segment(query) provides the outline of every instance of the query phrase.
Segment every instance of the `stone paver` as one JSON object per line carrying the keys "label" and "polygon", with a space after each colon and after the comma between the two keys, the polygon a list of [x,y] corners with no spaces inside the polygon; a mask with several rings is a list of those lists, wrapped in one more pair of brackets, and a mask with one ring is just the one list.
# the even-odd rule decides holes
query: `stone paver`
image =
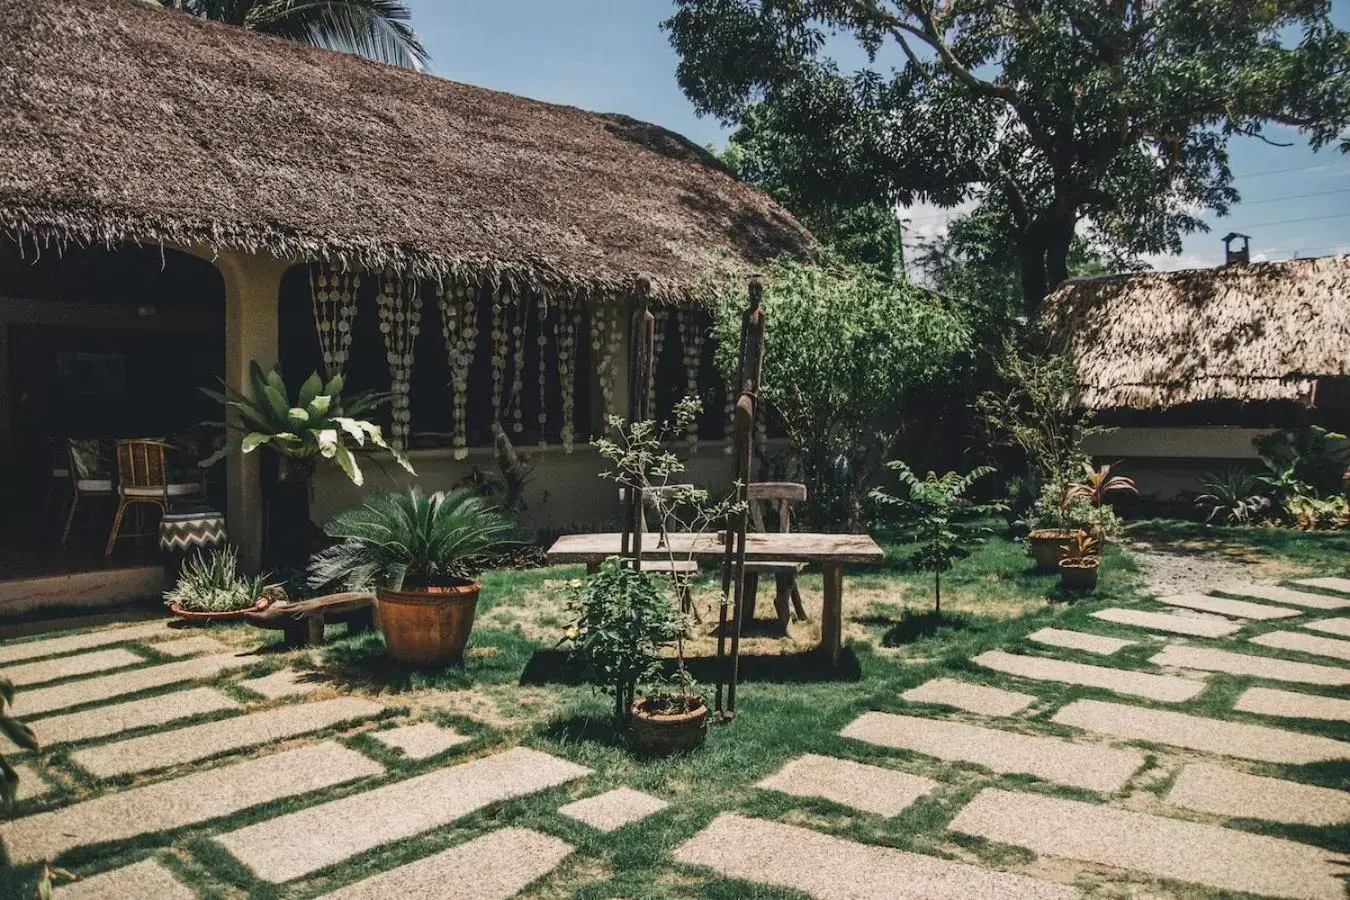
{"label": "stone paver", "polygon": [[622,787],[559,807],[559,813],[589,825],[603,832],[610,832],[633,822],[639,821],[665,809],[669,804],[662,799],[628,788]]}
{"label": "stone paver", "polygon": [[472,740],[471,737],[458,733],[455,729],[440,726],[430,722],[423,722],[382,731],[371,732],[369,736],[390,748],[402,750],[405,756],[411,759],[424,759],[444,752],[454,747]]}
{"label": "stone paver", "polygon": [[20,692],[16,696],[14,710],[19,717],[27,717],[80,704],[96,702],[182,682],[206,679],[234,669],[244,668],[255,663],[255,658],[230,655],[216,655],[196,658],[60,684],[55,686]]}
{"label": "stone paver", "polygon": [[1118,791],[1144,763],[1143,754],[1132,750],[1082,745],[1054,737],[1020,734],[963,723],[873,712],[862,715],[840,732],[844,736],[876,745],[909,750],[944,760],[974,763],[999,773],[1027,773],[1049,781],[1106,793]]}
{"label": "stone paver", "polygon": [[1066,661],[1045,657],[1025,656],[994,650],[973,658],[973,662],[998,671],[1031,679],[1054,681],[1100,688],[1123,694],[1138,696],[1163,702],[1180,702],[1191,699],[1203,691],[1206,685],[1200,681],[1169,675],[1151,674]]}
{"label": "stone paver", "polygon": [[51,786],[39,776],[35,768],[23,763],[16,763],[11,766],[19,779],[15,800],[19,802],[45,794],[51,790]]}
{"label": "stone paver", "polygon": [[166,619],[147,623],[80,634],[50,637],[0,646],[0,665],[8,665],[19,661],[80,651],[122,642],[172,636],[180,632],[168,628]]}
{"label": "stone paver", "polygon": [[1251,687],[1239,696],[1234,706],[1235,710],[1274,717],[1312,719],[1350,722],[1350,699],[1341,699],[1261,687]]}
{"label": "stone paver", "polygon": [[428,857],[379,874],[322,896],[319,900],[471,900],[505,900],[514,896],[532,882],[550,872],[572,852],[572,847],[557,838],[524,828],[504,828]]}
{"label": "stone paver", "polygon": [[225,653],[231,650],[229,646],[218,640],[204,635],[193,635],[165,641],[152,645],[155,651],[170,656],[180,658],[200,655]]}
{"label": "stone paver", "polygon": [[61,743],[81,741],[144,727],[164,725],[177,720],[219,711],[241,709],[242,705],[218,690],[203,687],[163,694],[148,698],[100,707],[80,712],[56,715],[29,722],[44,748]]}
{"label": "stone paver", "polygon": [[1350,822],[1350,793],[1274,778],[1251,775],[1220,766],[1202,763],[1194,763],[1184,766],[1167,797],[1168,802],[1189,809],[1232,818],[1245,818],[1321,826]]}
{"label": "stone paver", "polygon": [[9,667],[3,670],[5,676],[9,678],[17,688],[65,678],[95,674],[145,663],[146,659],[123,648],[111,648]]}
{"label": "stone paver", "polygon": [[948,678],[935,678],[905,692],[901,696],[905,701],[948,706],[979,714],[994,716],[1011,716],[1027,707],[1038,699],[1031,695]]}
{"label": "stone paver", "polygon": [[1330,634],[1346,637],[1350,637],[1350,618],[1338,617],[1311,621],[1301,624],[1304,628]]}
{"label": "stone paver", "polygon": [[54,900],[196,900],[197,894],[177,879],[168,869],[152,858],[53,889]]}
{"label": "stone paver", "polygon": [[591,770],[538,751],[518,747],[501,753],[442,769],[248,826],[219,836],[215,840],[265,881],[280,883],[309,874],[364,851],[444,825],[493,803],[526,795],[585,776]]}
{"label": "stone paver", "polygon": [[1350,758],[1350,744],[1328,738],[1258,725],[1233,722],[1175,712],[1089,700],[1079,700],[1068,705],[1053,716],[1053,721],[1125,739],[1147,741],[1240,758],[1269,762],[1295,764]]}
{"label": "stone paver", "polygon": [[1241,629],[1242,624],[1220,617],[1182,614],[1120,608],[1108,608],[1092,613],[1093,617],[1106,621],[1150,630],[1190,636],[1217,638],[1233,634]]}
{"label": "stone paver", "polygon": [[1109,655],[1138,642],[1123,639],[1058,628],[1046,627],[1028,635],[1028,639],[1042,644],[1092,653],[1100,655]]}
{"label": "stone paver", "polygon": [[1289,605],[1320,609],[1340,609],[1350,606],[1350,598],[1341,598],[1299,591],[1287,587],[1279,586],[1247,584],[1240,587],[1226,587],[1222,589],[1225,593],[1268,600]]}
{"label": "stone paver", "polygon": [[327,741],[246,761],[225,765],[177,778],[106,795],[56,810],[0,823],[0,837],[15,864],[53,858],[76,847],[108,841],[119,841],[227,816],[261,804],[381,773],[383,768],[370,759],[335,742]]}
{"label": "stone paver", "polygon": [[355,697],[344,697],[315,703],[298,704],[115,742],[77,751],[69,755],[72,762],[91,774],[100,777],[134,774],[190,763],[228,752],[267,744],[350,721],[377,716],[384,708],[378,703]]}
{"label": "stone paver", "polygon": [[1230,617],[1257,620],[1266,620],[1291,617],[1304,614],[1299,610],[1196,593],[1184,594],[1160,597],[1159,602],[1171,606],[1196,610]]}
{"label": "stone paver", "polygon": [[1300,632],[1277,630],[1251,638],[1250,642],[1263,646],[1350,661],[1350,641],[1340,640]]}
{"label": "stone paver", "polygon": [[271,700],[295,696],[308,695],[323,685],[311,674],[289,669],[283,669],[258,678],[244,680],[240,682],[240,686]]}
{"label": "stone paver", "polygon": [[894,900],[1066,900],[1080,896],[1072,887],[897,849],[865,844],[791,825],[725,813],[716,817],[711,824],[673,852],[679,862],[711,868],[726,876],[799,891],[819,900],[859,900],[876,897]]}
{"label": "stone paver", "polygon": [[758,782],[758,787],[801,797],[819,797],[866,812],[888,817],[896,815],[918,799],[938,789],[939,783],[931,779],[899,771],[837,758],[808,754],[790,761],[777,772]]}
{"label": "stone paver", "polygon": [[980,792],[952,821],[950,829],[996,842],[1025,847],[1039,854],[1119,868],[1204,885],[1224,891],[1242,891],[1269,896],[1305,900],[1343,900],[1344,894],[1332,853],[1312,846],[1221,827],[1112,808],[1104,805],[990,788]]}
{"label": "stone paver", "polygon": [[1296,584],[1330,590],[1342,593],[1350,594],[1350,578],[1338,577],[1319,577],[1297,580],[1293,583]]}
{"label": "stone paver", "polygon": [[1150,662],[1156,665],[1224,673],[1282,681],[1333,686],[1350,684],[1350,670],[1323,665],[1306,663],[1210,648],[1172,644],[1150,658]]}

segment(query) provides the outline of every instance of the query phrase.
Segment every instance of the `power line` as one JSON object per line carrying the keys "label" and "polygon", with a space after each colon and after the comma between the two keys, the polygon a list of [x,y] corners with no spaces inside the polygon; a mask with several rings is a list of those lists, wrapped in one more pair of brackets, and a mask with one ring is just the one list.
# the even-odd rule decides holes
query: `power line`
{"label": "power line", "polygon": [[1350,212],[1345,213],[1333,214],[1276,221],[1270,222],[1252,223],[1241,225],[1223,225],[1222,227],[1228,228],[1234,231],[1245,230],[1253,230],[1264,227],[1270,227],[1307,222],[1320,221],[1350,217]]}
{"label": "power line", "polygon": [[1319,197],[1350,192],[1350,188],[1343,188],[1326,191],[1259,199],[1250,201],[1245,200],[1239,201],[1238,207],[1269,203]]}
{"label": "power line", "polygon": [[1324,163],[1315,165],[1269,170],[1242,174],[1233,176],[1234,180],[1249,178],[1261,177],[1271,175],[1330,169],[1332,165]]}

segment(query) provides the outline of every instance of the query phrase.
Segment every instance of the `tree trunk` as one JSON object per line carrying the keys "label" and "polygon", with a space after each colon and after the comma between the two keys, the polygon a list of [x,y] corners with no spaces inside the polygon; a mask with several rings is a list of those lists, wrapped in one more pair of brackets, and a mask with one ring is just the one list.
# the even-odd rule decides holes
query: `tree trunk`
{"label": "tree trunk", "polygon": [[935,570],[935,612],[939,617],[941,612],[940,601],[940,586],[941,570]]}
{"label": "tree trunk", "polygon": [[1048,279],[1046,267],[1046,247],[1044,242],[1035,230],[1029,229],[1022,234],[1021,261],[1021,278],[1024,306],[1027,315],[1034,318],[1048,292]]}

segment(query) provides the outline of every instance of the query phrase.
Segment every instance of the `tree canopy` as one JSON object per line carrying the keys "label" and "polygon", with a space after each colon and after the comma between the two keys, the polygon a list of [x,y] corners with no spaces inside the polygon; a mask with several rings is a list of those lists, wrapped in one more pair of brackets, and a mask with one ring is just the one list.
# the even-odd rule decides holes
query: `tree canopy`
{"label": "tree canopy", "polygon": [[[1100,248],[1119,257],[1179,251],[1183,235],[1204,228],[1203,211],[1226,213],[1237,200],[1227,147],[1235,134],[1272,140],[1273,126],[1290,126],[1317,148],[1339,141],[1350,119],[1350,37],[1332,23],[1327,0],[678,0],[677,11],[664,25],[681,60],[677,77],[699,111],[773,135],[780,167],[776,177],[791,183],[802,207],[851,209],[870,202],[954,204],[972,199],[1001,226],[1029,311],[1068,273],[1076,235],[1085,234]],[[869,62],[857,71],[845,71],[835,53],[850,41]]]}
{"label": "tree canopy", "polygon": [[315,46],[351,53],[406,68],[422,69],[429,61],[429,56],[410,24],[411,13],[404,0],[158,0],[162,5],[179,9],[197,16],[244,27]]}

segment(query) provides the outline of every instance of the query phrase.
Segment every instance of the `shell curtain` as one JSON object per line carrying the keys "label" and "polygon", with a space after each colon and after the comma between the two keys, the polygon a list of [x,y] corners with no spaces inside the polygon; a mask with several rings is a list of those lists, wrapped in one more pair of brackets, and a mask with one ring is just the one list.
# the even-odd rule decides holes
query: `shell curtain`
{"label": "shell curtain", "polygon": [[[489,392],[491,421],[518,435],[525,431],[524,395],[527,366],[533,363],[538,409],[536,420],[540,446],[546,445],[552,410],[549,403],[550,373],[556,369],[562,421],[555,422],[565,452],[573,452],[577,435],[575,388],[581,340],[589,339],[589,352],[598,380],[603,419],[620,412],[616,407],[626,322],[622,307],[609,302],[589,305],[589,336],[584,331],[589,303],[582,297],[567,296],[529,301],[504,285],[488,292],[477,285],[446,283],[428,289],[434,294],[449,370],[451,442],[455,459],[468,457],[468,412],[470,383],[479,344],[480,302],[490,302],[489,385],[474,385]],[[392,392],[390,443],[406,450],[412,433],[410,399],[415,347],[421,329],[423,301],[419,283],[387,269],[377,280],[376,307]],[[326,378],[345,374],[350,355],[362,275],[321,263],[310,266],[309,282],[312,311]],[[708,328],[700,313],[674,311],[685,394],[697,395]],[[671,310],[654,310],[656,320],[653,377],[646,389],[655,409],[657,371],[664,353],[676,351],[666,336]],[[692,452],[698,450],[698,430],[696,422],[684,435]]]}

